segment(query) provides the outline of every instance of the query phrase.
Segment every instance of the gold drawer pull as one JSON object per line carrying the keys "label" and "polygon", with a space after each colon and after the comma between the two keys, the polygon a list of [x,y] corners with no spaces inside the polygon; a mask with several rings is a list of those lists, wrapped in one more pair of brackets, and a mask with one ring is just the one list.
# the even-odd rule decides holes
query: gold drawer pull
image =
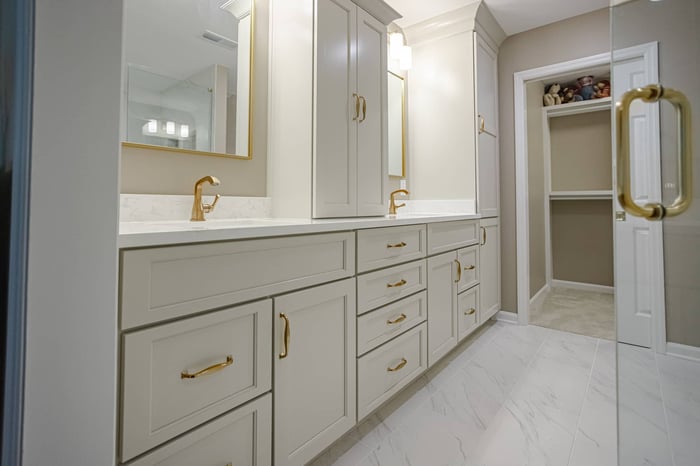
{"label": "gold drawer pull", "polygon": [[464,311],[464,315],[467,316],[469,316],[475,314],[476,310],[473,308],[471,308],[466,311]]}
{"label": "gold drawer pull", "polygon": [[454,260],[457,266],[457,279],[453,281],[458,284],[461,280],[462,276],[462,269],[461,262],[458,260]]}
{"label": "gold drawer pull", "polygon": [[395,372],[401,370],[407,364],[407,360],[404,358],[402,358],[400,363],[396,366],[392,368],[392,367],[387,368],[387,371],[390,372]]}
{"label": "gold drawer pull", "polygon": [[470,266],[464,267],[465,272],[466,271],[474,270],[476,267],[473,265],[468,265]]}
{"label": "gold drawer pull", "polygon": [[288,355],[288,351],[290,340],[290,323],[288,317],[283,313],[279,313],[279,317],[284,320],[284,347],[283,351],[279,354],[279,358],[282,359],[286,358]]}
{"label": "gold drawer pull", "polygon": [[222,370],[229,366],[233,365],[233,359],[232,355],[228,355],[225,362],[215,364],[199,371],[193,374],[191,374],[186,371],[181,372],[181,379],[194,379],[203,376],[212,374]]}
{"label": "gold drawer pull", "polygon": [[402,242],[394,244],[387,244],[387,248],[402,248],[408,245],[406,244],[408,243]]}
{"label": "gold drawer pull", "polygon": [[353,97],[355,100],[355,114],[352,120],[355,121],[359,119],[360,107],[360,97],[357,93],[353,93]]}
{"label": "gold drawer pull", "polygon": [[390,325],[396,324],[401,322],[405,320],[407,317],[406,315],[402,313],[400,316],[393,320],[387,320],[387,324]]}
{"label": "gold drawer pull", "polygon": [[407,284],[407,282],[405,279],[401,279],[400,281],[393,284],[387,284],[387,288],[401,287]]}

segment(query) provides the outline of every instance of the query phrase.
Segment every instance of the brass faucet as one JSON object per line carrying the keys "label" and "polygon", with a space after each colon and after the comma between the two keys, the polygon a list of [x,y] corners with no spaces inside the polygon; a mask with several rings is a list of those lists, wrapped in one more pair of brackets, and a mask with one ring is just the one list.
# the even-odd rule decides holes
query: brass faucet
{"label": "brass faucet", "polygon": [[203,184],[206,182],[213,186],[217,186],[221,183],[216,177],[210,176],[206,176],[196,181],[194,188],[194,201],[192,211],[191,221],[205,221],[204,213],[211,213],[214,209],[216,204],[221,196],[217,193],[212,204],[204,204],[202,201],[202,192]]}
{"label": "brass faucet", "polygon": [[396,204],[395,196],[400,193],[407,195],[411,194],[407,190],[403,189],[399,189],[392,192],[391,191],[390,197],[390,201],[389,214],[395,215],[397,213],[397,209],[401,207],[405,206],[405,203],[400,204]]}

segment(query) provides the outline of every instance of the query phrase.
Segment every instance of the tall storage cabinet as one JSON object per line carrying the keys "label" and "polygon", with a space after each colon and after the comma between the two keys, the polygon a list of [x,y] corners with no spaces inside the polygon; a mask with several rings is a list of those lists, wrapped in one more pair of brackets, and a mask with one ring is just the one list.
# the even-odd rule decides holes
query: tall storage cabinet
{"label": "tall storage cabinet", "polygon": [[494,217],[499,215],[499,153],[498,149],[497,80],[497,54],[478,32],[474,32],[476,84],[477,134],[477,158],[478,174],[477,207],[479,212],[485,217]]}
{"label": "tall storage cabinet", "polygon": [[388,208],[387,89],[387,60],[386,25],[400,16],[382,1],[362,1],[363,9],[351,0],[271,0],[270,87],[270,113],[268,151],[268,195],[273,198],[273,215],[278,216],[323,218],[384,215]]}

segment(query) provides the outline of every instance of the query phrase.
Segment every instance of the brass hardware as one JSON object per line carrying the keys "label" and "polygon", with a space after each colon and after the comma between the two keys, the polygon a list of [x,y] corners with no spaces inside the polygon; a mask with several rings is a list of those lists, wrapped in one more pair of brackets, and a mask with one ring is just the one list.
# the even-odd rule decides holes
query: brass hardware
{"label": "brass hardware", "polygon": [[496,135],[490,132],[485,129],[485,120],[481,115],[477,115],[480,121],[479,126],[479,134],[480,134],[484,133],[496,138]]}
{"label": "brass hardware", "polygon": [[468,265],[470,266],[464,267],[465,272],[466,271],[470,271],[475,269],[476,268],[475,265]]}
{"label": "brass hardware", "polygon": [[462,269],[461,262],[458,260],[454,260],[454,261],[457,265],[457,279],[453,282],[458,283],[461,281],[462,273]]}
{"label": "brass hardware", "polygon": [[225,362],[215,364],[192,374],[191,374],[186,371],[181,371],[181,379],[194,379],[203,376],[212,374],[222,370],[232,365],[233,363],[233,359],[232,355],[228,355]]}
{"label": "brass hardware", "polygon": [[207,182],[213,186],[218,186],[220,182],[217,177],[210,176],[206,176],[196,181],[194,189],[194,200],[192,210],[191,221],[204,221],[205,219],[204,214],[212,212],[221,196],[217,193],[212,204],[204,204],[202,201],[202,188],[204,183]]}
{"label": "brass hardware", "polygon": [[387,248],[402,248],[408,245],[406,244],[408,243],[402,242],[394,244],[387,244]]}
{"label": "brass hardware", "polygon": [[359,116],[360,108],[360,97],[358,94],[354,93],[353,92],[353,96],[355,100],[355,114],[352,120],[354,121],[358,120]]}
{"label": "brass hardware", "polygon": [[466,311],[464,311],[464,315],[467,316],[469,316],[475,314],[476,310],[473,308],[471,308]]}
{"label": "brass hardware", "polygon": [[387,320],[386,324],[391,325],[396,324],[401,322],[405,320],[407,317],[403,312],[400,316],[393,320]]}
{"label": "brass hardware", "polygon": [[365,121],[366,120],[367,112],[367,104],[366,99],[364,96],[360,96],[360,98],[362,101],[362,111],[363,115],[361,119],[358,121],[361,123]]}
{"label": "brass hardware", "polygon": [[288,317],[283,313],[279,313],[279,317],[284,320],[284,325],[285,323],[284,330],[284,347],[283,351],[279,355],[279,359],[283,359],[288,356],[288,352],[290,340],[290,323]]}
{"label": "brass hardware", "polygon": [[[673,217],[681,214],[689,208],[692,200],[692,135],[691,106],[685,95],[679,91],[664,87],[658,83],[627,91],[616,104],[615,112],[617,129],[617,199],[625,211],[633,215],[651,220],[660,220],[666,217]],[[643,206],[636,204],[632,196],[631,189],[629,110],[633,100],[641,99],[644,103],[656,103],[663,99],[667,100],[675,107],[678,120],[679,153],[678,160],[679,194],[670,206],[665,206],[660,203],[648,203]]]}
{"label": "brass hardware", "polygon": [[393,284],[387,284],[387,288],[401,287],[408,283],[407,282],[405,279],[401,279],[400,281]]}
{"label": "brass hardware", "polygon": [[403,189],[399,189],[390,193],[390,199],[389,214],[394,215],[397,213],[397,209],[406,205],[404,203],[397,205],[396,203],[395,196],[398,194],[410,195],[409,191]]}
{"label": "brass hardware", "polygon": [[480,243],[481,246],[485,245],[487,241],[487,235],[486,228],[482,226],[483,227],[480,227],[482,231],[482,235],[483,239],[482,243]]}
{"label": "brass hardware", "polygon": [[626,221],[626,212],[624,211],[616,211],[615,217],[616,221]]}
{"label": "brass hardware", "polygon": [[401,370],[405,365],[406,367],[407,362],[406,358],[401,358],[401,362],[396,366],[392,368],[392,367],[387,368],[387,371],[390,372],[395,372]]}

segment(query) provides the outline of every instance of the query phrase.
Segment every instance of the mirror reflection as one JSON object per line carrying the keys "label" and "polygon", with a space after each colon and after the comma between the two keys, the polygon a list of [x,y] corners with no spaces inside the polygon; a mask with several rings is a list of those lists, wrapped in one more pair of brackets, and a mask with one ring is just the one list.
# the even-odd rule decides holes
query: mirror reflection
{"label": "mirror reflection", "polygon": [[389,170],[388,172],[390,176],[405,177],[405,117],[404,78],[390,71],[388,73],[388,146]]}
{"label": "mirror reflection", "polygon": [[247,0],[125,0],[125,57],[127,81],[125,140],[130,144],[156,146],[175,149],[250,157],[250,107],[252,2]]}

